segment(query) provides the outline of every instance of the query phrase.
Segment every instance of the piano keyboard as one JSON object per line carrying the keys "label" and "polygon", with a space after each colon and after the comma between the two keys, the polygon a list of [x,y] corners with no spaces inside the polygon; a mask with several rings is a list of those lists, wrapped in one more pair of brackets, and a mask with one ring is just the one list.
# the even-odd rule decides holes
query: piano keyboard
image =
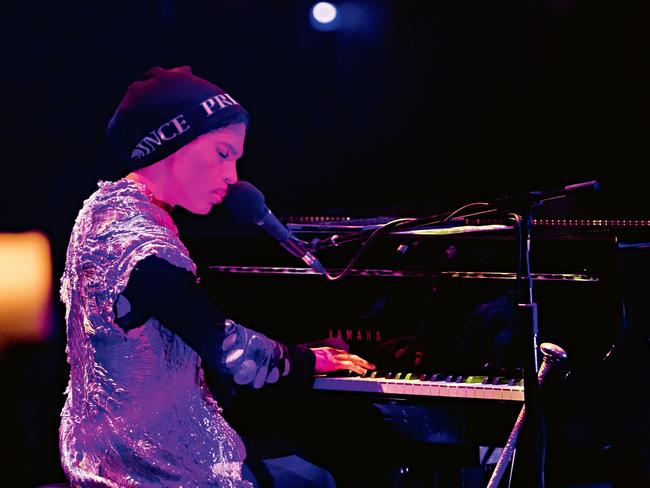
{"label": "piano keyboard", "polygon": [[375,376],[373,371],[367,376],[332,377],[324,376],[316,376],[313,388],[317,390],[321,390],[417,396],[422,397],[446,397],[472,399],[524,401],[524,389],[522,380],[515,381],[500,377],[475,376],[425,375],[421,376],[406,374],[402,377],[399,373],[393,377],[385,377]]}

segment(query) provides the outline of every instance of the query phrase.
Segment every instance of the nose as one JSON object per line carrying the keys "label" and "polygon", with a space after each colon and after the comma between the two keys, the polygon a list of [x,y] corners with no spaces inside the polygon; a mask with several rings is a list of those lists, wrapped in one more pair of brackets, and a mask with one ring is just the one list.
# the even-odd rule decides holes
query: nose
{"label": "nose", "polygon": [[224,182],[230,185],[237,183],[238,179],[236,167],[236,161],[229,161],[225,163],[223,176]]}

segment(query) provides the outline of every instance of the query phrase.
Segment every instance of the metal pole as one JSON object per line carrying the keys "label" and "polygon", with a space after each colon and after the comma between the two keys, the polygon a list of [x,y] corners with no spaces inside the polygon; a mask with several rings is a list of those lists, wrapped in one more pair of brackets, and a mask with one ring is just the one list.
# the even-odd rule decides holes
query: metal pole
{"label": "metal pole", "polygon": [[[494,470],[488,483],[487,488],[497,488],[514,451],[519,433],[526,416],[525,404],[521,409],[513,428],[500,455]],[[540,348],[543,355],[543,360],[537,375],[537,380],[540,385],[550,369],[553,365],[566,359],[567,355],[565,351],[560,347],[551,343],[541,343]]]}

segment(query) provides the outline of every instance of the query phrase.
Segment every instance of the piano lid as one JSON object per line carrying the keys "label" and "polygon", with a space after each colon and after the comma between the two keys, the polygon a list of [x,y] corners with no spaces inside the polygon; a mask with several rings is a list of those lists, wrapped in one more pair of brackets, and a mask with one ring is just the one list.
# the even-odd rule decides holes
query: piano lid
{"label": "piano lid", "polygon": [[[650,219],[601,219],[571,218],[533,218],[531,236],[538,239],[603,240],[614,242],[650,242]],[[331,217],[306,216],[284,218],[288,228],[296,235],[323,235],[361,233],[373,231],[398,220],[409,220],[401,217],[391,216],[382,216],[363,218],[342,217],[335,220]],[[508,231],[513,230],[513,222],[506,219],[470,218],[456,218],[442,224],[432,224],[401,230],[397,228],[386,233],[393,235],[442,236],[483,233],[497,237],[512,236]]]}

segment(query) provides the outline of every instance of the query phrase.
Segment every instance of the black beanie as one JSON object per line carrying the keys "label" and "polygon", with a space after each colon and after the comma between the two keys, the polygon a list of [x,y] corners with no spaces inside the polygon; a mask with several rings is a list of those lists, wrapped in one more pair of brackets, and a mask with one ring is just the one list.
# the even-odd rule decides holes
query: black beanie
{"label": "black beanie", "polygon": [[151,68],[140,80],[131,84],[109,123],[107,129],[107,137],[119,160],[126,165],[128,171],[148,166],[163,159],[206,132],[223,127],[239,115],[239,121],[247,120],[247,113],[233,98],[222,89],[208,81],[193,75],[189,65],[170,69],[158,67]]}

